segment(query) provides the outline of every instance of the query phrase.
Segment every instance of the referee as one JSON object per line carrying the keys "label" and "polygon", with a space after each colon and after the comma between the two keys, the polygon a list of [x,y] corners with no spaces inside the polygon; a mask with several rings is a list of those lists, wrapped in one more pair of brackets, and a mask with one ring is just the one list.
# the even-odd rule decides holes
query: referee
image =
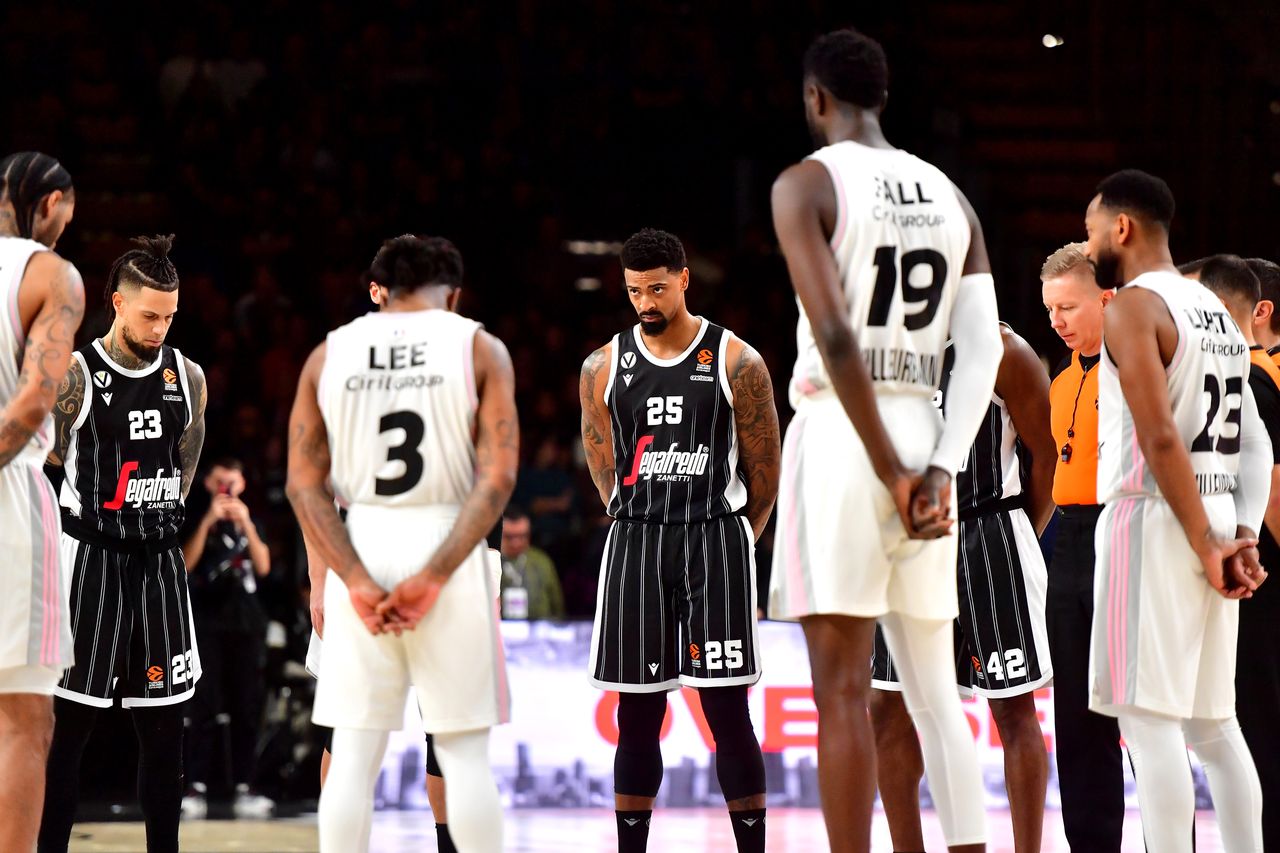
{"label": "referee", "polygon": [[1058,508],[1058,528],[1049,569],[1047,601],[1048,639],[1055,672],[1054,697],[1058,774],[1064,830],[1071,848],[1099,853],[1118,853],[1121,848],[1124,816],[1123,761],[1117,720],[1088,711],[1089,650],[1093,612],[1094,532],[1102,507],[1097,503],[1098,419],[1098,364],[1101,351],[1104,309],[1115,291],[1099,289],[1082,243],[1071,243],[1052,254],[1041,267],[1042,295],[1053,329],[1073,352],[1057,369],[1050,388],[1051,429],[1059,452],[1053,484],[1053,499]]}

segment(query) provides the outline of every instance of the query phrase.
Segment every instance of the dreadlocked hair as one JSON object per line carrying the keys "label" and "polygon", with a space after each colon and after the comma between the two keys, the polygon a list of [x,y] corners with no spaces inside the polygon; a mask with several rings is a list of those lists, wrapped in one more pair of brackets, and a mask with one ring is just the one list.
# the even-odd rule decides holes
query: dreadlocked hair
{"label": "dreadlocked hair", "polygon": [[56,159],[43,153],[27,151],[11,154],[0,161],[0,203],[6,202],[12,205],[19,237],[32,239],[36,214],[41,200],[54,191],[71,192],[73,188],[71,175]]}
{"label": "dreadlocked hair", "polygon": [[112,303],[112,296],[122,286],[145,287],[166,292],[177,290],[179,283],[178,273],[169,256],[175,236],[171,234],[166,236],[136,237],[131,240],[138,248],[129,250],[115,261],[108,275],[105,291],[105,301],[109,307]]}

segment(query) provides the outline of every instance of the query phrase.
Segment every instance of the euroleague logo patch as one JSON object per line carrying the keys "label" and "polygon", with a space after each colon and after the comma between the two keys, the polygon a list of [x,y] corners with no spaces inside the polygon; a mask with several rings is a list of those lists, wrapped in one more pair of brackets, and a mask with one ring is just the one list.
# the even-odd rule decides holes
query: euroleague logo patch
{"label": "euroleague logo patch", "polygon": [[689,654],[692,660],[697,660],[700,658],[700,649],[696,643],[690,643],[689,648]]}
{"label": "euroleague logo patch", "polygon": [[163,378],[166,384],[176,384],[178,378],[176,372],[170,368],[165,368],[163,372]]}
{"label": "euroleague logo patch", "polygon": [[164,669],[157,665],[152,665],[147,671],[147,677],[149,681],[155,683],[161,681],[164,676]]}
{"label": "euroleague logo patch", "polygon": [[704,348],[698,353],[697,358],[698,363],[702,365],[710,365],[714,358],[712,351]]}

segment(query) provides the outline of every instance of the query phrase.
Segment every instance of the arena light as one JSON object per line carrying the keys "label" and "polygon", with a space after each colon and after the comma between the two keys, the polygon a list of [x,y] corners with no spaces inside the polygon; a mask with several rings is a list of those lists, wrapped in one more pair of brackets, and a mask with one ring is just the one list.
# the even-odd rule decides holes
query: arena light
{"label": "arena light", "polygon": [[602,286],[602,282],[599,278],[591,277],[580,277],[575,282],[575,290],[582,292],[592,292],[600,290]]}
{"label": "arena light", "polygon": [[615,255],[621,251],[622,243],[615,241],[591,240],[570,240],[565,242],[564,247],[571,254],[582,256],[604,256]]}
{"label": "arena light", "polygon": [[1064,39],[1056,35],[1050,34],[1045,34],[1042,38],[1042,43],[1045,48],[1052,48],[1060,46],[1064,44]]}

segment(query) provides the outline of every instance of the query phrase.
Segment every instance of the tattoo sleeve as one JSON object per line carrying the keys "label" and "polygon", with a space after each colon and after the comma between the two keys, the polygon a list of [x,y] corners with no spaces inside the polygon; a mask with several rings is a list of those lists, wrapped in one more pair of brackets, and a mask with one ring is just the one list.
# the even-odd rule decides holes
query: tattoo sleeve
{"label": "tattoo sleeve", "polygon": [[182,473],[182,496],[185,501],[196,474],[205,438],[205,412],[207,404],[207,386],[202,369],[194,362],[189,359],[185,359],[192,400],[192,422],[183,433],[178,445],[178,452]]}
{"label": "tattoo sleeve", "polygon": [[477,416],[476,452],[477,456],[475,484],[465,500],[449,534],[433,554],[423,571],[437,577],[448,578],[484,538],[497,522],[514,489],[519,457],[519,432],[515,396],[514,371],[508,351],[497,338],[482,332],[477,335],[475,360],[480,401]]}
{"label": "tattoo sleeve", "polygon": [[86,379],[78,361],[72,357],[65,377],[59,389],[57,401],[52,411],[54,424],[54,443],[47,460],[48,465],[62,466],[66,457],[70,442],[72,427],[79,415],[84,403],[86,391]]}
{"label": "tattoo sleeve", "polygon": [[744,345],[730,378],[734,401],[735,420],[740,450],[741,469],[746,478],[748,499],[745,511],[758,540],[764,530],[775,503],[779,486],[781,457],[779,426],[770,375],[761,357],[751,347]]}
{"label": "tattoo sleeve", "polygon": [[346,582],[364,570],[334,503],[334,496],[328,484],[331,467],[331,456],[327,430],[316,397],[318,376],[324,360],[325,348],[323,344],[313,352],[303,370],[290,419],[289,432],[287,495],[303,533],[304,540],[325,565]]}
{"label": "tattoo sleeve", "polygon": [[581,429],[584,452],[589,471],[603,503],[607,506],[614,490],[616,479],[610,420],[607,410],[603,403],[603,388],[599,386],[602,371],[607,374],[610,356],[609,347],[603,347],[592,353],[583,364],[580,376],[580,399],[582,410]]}
{"label": "tattoo sleeve", "polygon": [[[56,403],[59,389],[64,381],[74,348],[74,337],[84,313],[83,283],[74,266],[53,256],[56,267],[50,267],[46,298],[33,319],[21,358],[21,366],[14,394],[0,410],[0,467],[4,467],[18,456],[41,427]],[[47,261],[34,259],[27,273],[46,269]]]}

